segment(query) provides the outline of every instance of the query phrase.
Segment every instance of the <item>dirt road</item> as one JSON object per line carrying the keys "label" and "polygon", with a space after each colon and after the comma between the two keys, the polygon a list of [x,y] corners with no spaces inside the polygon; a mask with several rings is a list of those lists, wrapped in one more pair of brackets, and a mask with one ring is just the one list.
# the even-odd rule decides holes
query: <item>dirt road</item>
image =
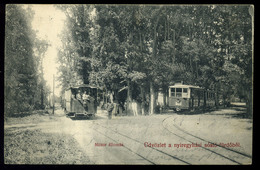
{"label": "dirt road", "polygon": [[[209,113],[194,115],[181,115],[174,113],[168,113],[157,115],[129,117],[128,116],[120,117],[115,117],[111,120],[107,120],[106,112],[100,110],[95,118],[91,120],[72,120],[66,117],[62,111],[58,110],[53,121],[44,121],[40,123],[33,123],[25,125],[19,124],[5,124],[5,131],[28,131],[39,130],[44,134],[55,136],[61,135],[73,137],[76,142],[71,142],[72,148],[79,148],[86,156],[81,155],[74,159],[72,155],[65,160],[69,160],[78,159],[73,163],[80,164],[250,164],[252,155],[252,121],[249,119],[245,119],[234,117],[244,112],[233,108]],[[84,161],[81,159],[89,159]],[[60,162],[65,164],[67,162]]]}

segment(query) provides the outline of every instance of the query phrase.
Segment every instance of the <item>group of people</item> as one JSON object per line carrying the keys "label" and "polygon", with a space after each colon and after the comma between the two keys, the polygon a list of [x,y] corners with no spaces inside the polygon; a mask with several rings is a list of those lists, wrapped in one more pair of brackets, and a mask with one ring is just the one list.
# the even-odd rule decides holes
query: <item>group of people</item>
{"label": "group of people", "polygon": [[81,96],[81,93],[80,89],[76,95],[76,99],[85,101],[89,100],[90,96],[90,94],[89,96],[85,90],[84,92]]}
{"label": "group of people", "polygon": [[84,107],[88,110],[88,103],[93,103],[93,102],[95,99],[88,94],[87,93],[85,90],[82,95],[80,90],[79,89],[76,95],[76,99],[82,103]]}
{"label": "group of people", "polygon": [[[82,103],[86,110],[89,110],[90,105],[97,102],[93,102],[95,99],[88,94],[86,90],[85,92],[84,90],[83,95],[80,90],[78,90],[75,96],[76,99]],[[108,113],[108,118],[111,119],[113,114],[116,115],[122,113],[124,109],[124,106],[122,106],[116,102],[114,104],[114,102],[110,100],[108,103],[106,108]],[[138,116],[138,105],[136,100],[134,100],[131,102],[131,106],[134,116]],[[127,102],[124,103],[127,104]],[[125,108],[127,107],[126,105]]]}
{"label": "group of people", "polygon": [[[123,111],[122,105],[121,107],[120,104],[114,103],[113,101],[109,101],[107,105],[108,118],[111,119],[113,114],[116,115],[121,113],[119,112],[124,112]],[[136,100],[134,100],[131,102],[131,106],[134,116],[138,116],[138,108],[137,104],[138,105]],[[126,105],[125,108],[127,107]],[[125,104],[127,104],[126,102]],[[121,108],[121,111],[120,110]]]}
{"label": "group of people", "polygon": [[118,102],[113,102],[109,101],[107,104],[107,107],[106,108],[108,112],[108,118],[111,119],[112,117],[112,115],[121,115],[123,112],[123,108],[120,104],[120,102],[118,105]]}

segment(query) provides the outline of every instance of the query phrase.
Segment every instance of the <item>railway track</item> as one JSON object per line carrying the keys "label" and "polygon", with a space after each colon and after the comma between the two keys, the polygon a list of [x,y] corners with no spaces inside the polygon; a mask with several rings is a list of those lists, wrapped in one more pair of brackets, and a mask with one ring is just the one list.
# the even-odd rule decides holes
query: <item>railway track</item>
{"label": "railway track", "polygon": [[[134,139],[126,135],[112,129],[104,126],[98,123],[95,123],[96,126],[93,127],[93,130],[104,136],[117,143],[123,142],[124,146],[122,146],[131,152],[137,155],[141,158],[144,159],[150,164],[156,165],[157,164],[175,164],[190,165],[191,163],[184,160],[180,158],[173,154],[170,154],[164,151],[157,148],[149,147],[144,147],[144,142]],[[106,133],[103,132],[105,131]]]}
{"label": "railway track", "polygon": [[216,145],[216,147],[206,147],[202,145],[200,148],[209,152],[211,152],[217,155],[234,163],[235,164],[250,164],[252,160],[252,156],[242,152],[229,148],[223,146],[207,140],[200,137],[192,134],[182,129],[176,125],[174,124],[174,120],[172,116],[165,118],[162,122],[163,127],[171,133],[176,136],[190,143],[200,143],[206,143],[214,145]]}
{"label": "railway track", "polygon": [[[179,156],[178,153],[173,150],[169,149],[153,147],[144,147],[144,142],[146,141],[141,141],[133,138],[126,134],[122,133],[118,131],[105,126],[99,123],[95,122],[93,128],[96,131],[100,134],[103,135],[111,140],[116,143],[120,142],[124,144],[124,148],[133,153],[137,155],[142,159],[146,160],[148,164],[184,164],[188,165],[193,164],[201,164],[199,163],[206,164],[202,162],[197,162],[197,160],[186,160],[183,156]],[[251,162],[252,156],[232,149],[223,147],[219,145],[215,148],[211,148],[202,146],[196,149],[200,149],[195,153],[199,153],[197,157],[205,157],[202,155],[209,155],[212,160],[207,163],[212,164],[250,164]],[[208,143],[215,144],[211,141],[208,141],[183,130],[174,124],[174,120],[172,116],[163,119],[162,124],[163,128],[167,130],[171,134],[172,134],[176,137],[189,143]],[[190,155],[192,151],[186,153]]]}

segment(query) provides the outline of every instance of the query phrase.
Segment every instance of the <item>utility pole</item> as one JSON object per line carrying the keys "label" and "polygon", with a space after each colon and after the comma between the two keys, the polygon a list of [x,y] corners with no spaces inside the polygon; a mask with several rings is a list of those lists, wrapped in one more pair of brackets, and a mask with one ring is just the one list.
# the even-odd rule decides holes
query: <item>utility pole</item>
{"label": "utility pole", "polygon": [[53,112],[52,112],[54,115],[55,105],[55,97],[54,93],[55,83],[55,77],[53,73]]}

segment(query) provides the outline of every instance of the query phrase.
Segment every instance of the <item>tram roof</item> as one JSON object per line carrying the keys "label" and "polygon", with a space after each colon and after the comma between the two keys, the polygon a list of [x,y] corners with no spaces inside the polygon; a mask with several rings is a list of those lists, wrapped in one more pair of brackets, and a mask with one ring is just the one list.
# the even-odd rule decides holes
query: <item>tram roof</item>
{"label": "tram roof", "polygon": [[192,85],[176,84],[168,87],[173,88],[190,88],[203,89],[201,87]]}

